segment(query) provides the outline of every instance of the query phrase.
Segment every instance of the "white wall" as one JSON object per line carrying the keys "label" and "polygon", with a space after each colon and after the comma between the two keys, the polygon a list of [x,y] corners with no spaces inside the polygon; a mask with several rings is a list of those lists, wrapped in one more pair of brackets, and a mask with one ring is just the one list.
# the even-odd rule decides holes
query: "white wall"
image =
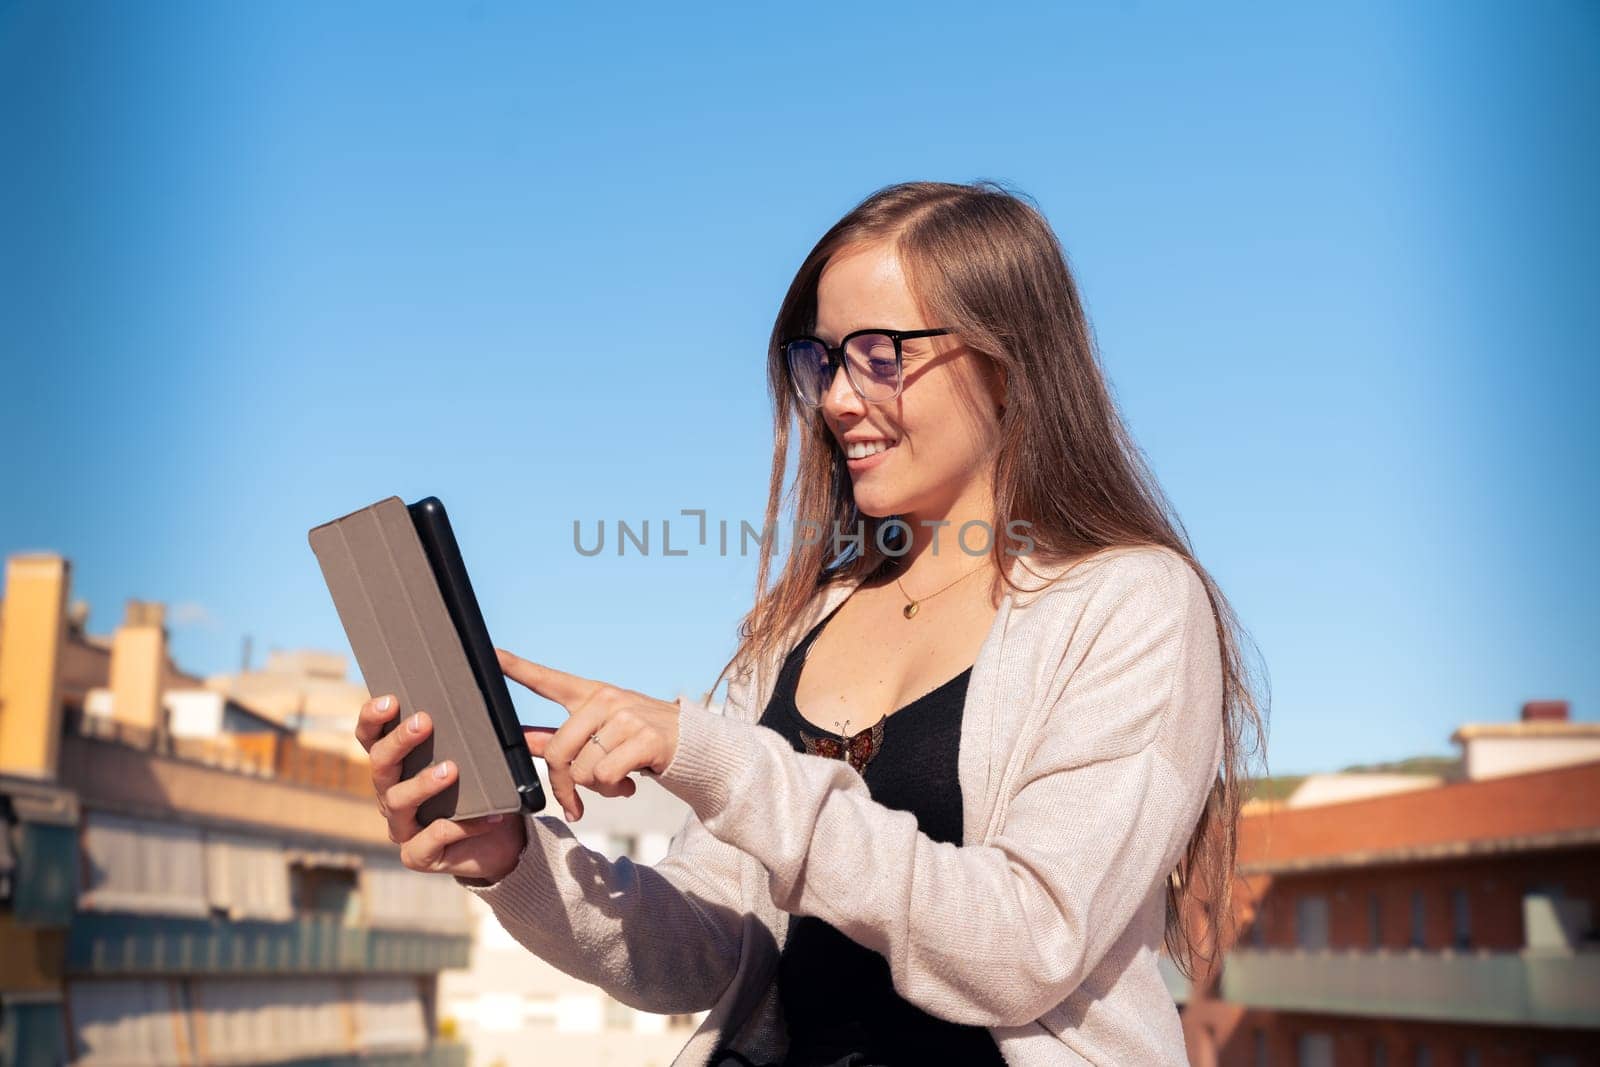
{"label": "white wall", "polygon": [[1600,737],[1590,736],[1565,737],[1557,736],[1487,736],[1468,739],[1464,742],[1466,771],[1470,779],[1483,779],[1600,760]]}

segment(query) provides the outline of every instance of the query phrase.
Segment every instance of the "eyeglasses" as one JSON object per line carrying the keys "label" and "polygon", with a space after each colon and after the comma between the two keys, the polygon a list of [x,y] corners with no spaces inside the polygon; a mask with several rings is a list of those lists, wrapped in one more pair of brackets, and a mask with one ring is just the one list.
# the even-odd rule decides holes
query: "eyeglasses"
{"label": "eyeglasses", "polygon": [[885,403],[899,395],[903,387],[902,341],[949,334],[949,328],[909,331],[865,329],[846,334],[838,347],[830,347],[814,336],[798,336],[782,343],[796,397],[808,407],[819,408],[840,363],[844,364],[847,379],[858,396],[868,403]]}

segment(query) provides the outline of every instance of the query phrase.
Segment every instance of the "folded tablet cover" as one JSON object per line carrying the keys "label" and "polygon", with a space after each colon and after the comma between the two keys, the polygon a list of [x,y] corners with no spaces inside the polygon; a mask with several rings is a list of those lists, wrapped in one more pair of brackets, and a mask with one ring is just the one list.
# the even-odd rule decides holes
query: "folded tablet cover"
{"label": "folded tablet cover", "polygon": [[370,694],[395,693],[405,718],[422,709],[432,718],[433,733],[407,755],[402,764],[405,779],[443,759],[453,760],[459,770],[455,784],[420,805],[417,820],[424,825],[439,817],[458,819],[519,811],[522,804],[486,705],[406,505],[396,495],[310,530],[308,535]]}

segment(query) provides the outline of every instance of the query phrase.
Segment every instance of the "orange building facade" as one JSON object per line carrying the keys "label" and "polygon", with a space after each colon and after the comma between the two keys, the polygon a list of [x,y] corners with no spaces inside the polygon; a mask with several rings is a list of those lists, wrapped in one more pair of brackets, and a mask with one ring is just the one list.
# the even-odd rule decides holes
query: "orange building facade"
{"label": "orange building facade", "polygon": [[[1520,771],[1500,766],[1494,777],[1460,780],[1384,795],[1297,808],[1292,803],[1257,807],[1242,822],[1235,910],[1240,934],[1219,967],[1179,994],[1192,1064],[1203,1067],[1600,1067],[1600,821],[1600,760]],[[1485,731],[1547,745],[1560,728],[1531,723],[1541,715],[1524,710],[1529,729]],[[1594,728],[1574,726],[1565,733],[1588,745]]]}

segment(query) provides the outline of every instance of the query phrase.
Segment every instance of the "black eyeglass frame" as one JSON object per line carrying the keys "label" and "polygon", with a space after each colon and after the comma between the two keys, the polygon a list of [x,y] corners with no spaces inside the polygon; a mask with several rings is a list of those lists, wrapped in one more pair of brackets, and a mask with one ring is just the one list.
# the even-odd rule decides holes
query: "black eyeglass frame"
{"label": "black eyeglass frame", "polygon": [[[796,343],[811,342],[823,349],[829,361],[830,379],[823,389],[823,397],[832,385],[833,378],[843,365],[846,377],[852,389],[864,403],[882,404],[893,400],[900,395],[904,387],[902,341],[952,334],[953,330],[948,328],[901,331],[879,328],[867,328],[850,332],[842,338],[838,346],[829,346],[815,335],[799,335],[783,340],[780,345],[793,392],[804,406],[814,409],[821,408],[821,397],[815,404],[806,399],[795,376],[790,349]],[[844,359],[844,350],[854,338],[870,334],[890,337],[894,348],[896,386],[892,395],[881,399],[868,399]]]}

